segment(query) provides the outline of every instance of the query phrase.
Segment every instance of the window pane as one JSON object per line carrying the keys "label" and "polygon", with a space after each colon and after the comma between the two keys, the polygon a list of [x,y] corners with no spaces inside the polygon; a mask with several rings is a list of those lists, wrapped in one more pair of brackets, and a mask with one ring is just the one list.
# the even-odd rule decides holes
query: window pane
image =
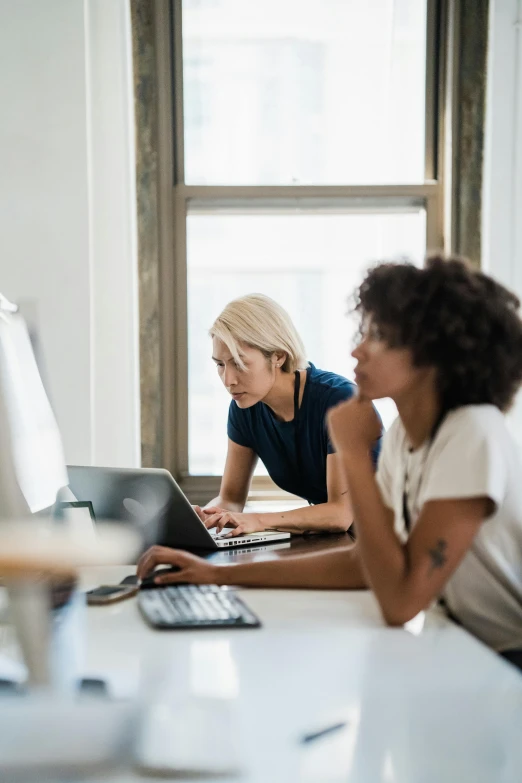
{"label": "window pane", "polygon": [[[354,362],[350,355],[355,335],[355,321],[346,317],[348,297],[359,283],[369,263],[382,258],[405,257],[420,263],[425,252],[425,211],[419,208],[406,211],[386,211],[367,213],[320,214],[308,212],[272,214],[189,214],[187,221],[188,263],[189,445],[189,469],[192,474],[221,475],[224,465],[227,440],[226,424],[230,397],[222,385],[211,357],[211,343],[207,330],[229,300],[256,291],[271,296],[288,310],[305,343],[308,358],[319,368],[334,371],[352,379]],[[383,412],[387,424],[393,413],[385,402]]]}
{"label": "window pane", "polygon": [[185,123],[185,176],[187,184],[276,184],[369,184],[414,183],[424,181],[426,0],[183,0],[184,119]]}

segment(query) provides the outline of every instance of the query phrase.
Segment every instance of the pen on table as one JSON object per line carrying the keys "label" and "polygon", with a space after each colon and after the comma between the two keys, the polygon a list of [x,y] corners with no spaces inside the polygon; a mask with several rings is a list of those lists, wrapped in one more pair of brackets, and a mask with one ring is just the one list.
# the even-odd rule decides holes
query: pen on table
{"label": "pen on table", "polygon": [[345,727],[348,724],[345,722],[341,722],[328,726],[311,733],[303,735],[300,740],[300,744],[306,744],[322,737],[333,732]]}

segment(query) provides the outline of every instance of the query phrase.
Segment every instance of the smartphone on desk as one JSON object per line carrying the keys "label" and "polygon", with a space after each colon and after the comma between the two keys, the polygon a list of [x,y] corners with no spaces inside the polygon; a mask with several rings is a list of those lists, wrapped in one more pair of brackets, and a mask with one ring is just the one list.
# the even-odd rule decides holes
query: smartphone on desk
{"label": "smartphone on desk", "polygon": [[86,592],[87,600],[88,605],[101,605],[112,604],[129,598],[137,594],[138,590],[138,585],[126,584],[121,584],[117,585],[103,585]]}

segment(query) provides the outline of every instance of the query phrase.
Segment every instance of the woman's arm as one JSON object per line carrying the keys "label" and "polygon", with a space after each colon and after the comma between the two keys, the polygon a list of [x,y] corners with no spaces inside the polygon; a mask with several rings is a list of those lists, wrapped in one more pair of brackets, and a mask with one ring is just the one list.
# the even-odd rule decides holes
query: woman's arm
{"label": "woman's arm", "polygon": [[431,604],[440,593],[468,550],[481,524],[491,512],[491,501],[486,497],[452,500],[439,500],[426,503],[411,535],[405,545],[401,544],[382,512],[383,506],[369,459],[349,454],[344,461],[347,478],[353,493],[353,501],[358,521],[358,543],[370,584],[378,599],[386,622],[392,625],[402,625]]}
{"label": "woman's arm", "polygon": [[202,584],[226,584],[281,588],[338,589],[365,589],[367,585],[358,554],[356,544],[352,546],[318,553],[283,558],[269,561],[215,565],[194,555],[181,551],[157,546],[150,549],[139,559],[137,571],[138,577],[143,580],[157,565],[173,565],[181,568],[179,572],[159,577],[155,580],[158,584],[171,584],[179,582]]}
{"label": "woman's arm", "polygon": [[469,548],[481,524],[491,511],[491,501],[485,497],[451,500],[439,500],[426,503],[413,531],[406,544],[402,544],[393,530],[393,514],[383,503],[375,477],[369,451],[370,437],[367,402],[355,400],[334,410],[330,417],[330,426],[333,439],[341,455],[345,474],[351,494],[357,525],[359,552],[370,586],[374,590],[386,622],[392,625],[402,625],[428,606],[438,596]]}
{"label": "woman's arm", "polygon": [[[340,461],[336,453],[327,456],[327,486],[328,498],[327,502],[313,506],[308,506],[288,511],[265,513],[225,513],[219,508],[215,508],[215,513],[204,521],[207,527],[216,527],[219,531],[224,527],[233,527],[230,536],[235,536],[247,533],[274,529],[297,533],[310,532],[346,532],[352,523],[353,517],[346,480],[344,479]],[[205,512],[212,510],[210,503]]]}
{"label": "woman's arm", "polygon": [[252,478],[258,458],[253,450],[236,443],[229,438],[228,443],[227,456],[219,495],[207,504],[206,508],[217,507],[234,512],[241,512],[245,505]]}

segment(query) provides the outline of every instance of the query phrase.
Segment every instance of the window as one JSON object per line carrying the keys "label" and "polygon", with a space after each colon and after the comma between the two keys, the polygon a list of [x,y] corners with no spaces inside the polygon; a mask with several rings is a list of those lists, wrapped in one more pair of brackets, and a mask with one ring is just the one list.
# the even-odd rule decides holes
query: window
{"label": "window", "polygon": [[[354,322],[347,316],[349,298],[370,262],[385,258],[408,258],[420,264],[427,250],[441,247],[442,184],[437,172],[437,151],[440,147],[438,106],[437,51],[441,41],[439,3],[429,0],[177,0],[173,3],[174,125],[175,172],[173,198],[175,213],[174,255],[178,284],[174,296],[178,314],[174,373],[187,392],[175,398],[177,432],[174,469],[187,491],[208,486],[211,495],[223,469],[227,443],[226,426],[229,401],[211,361],[210,325],[228,301],[245,293],[260,292],[273,297],[289,311],[303,338],[309,358],[315,365],[351,377]],[[270,486],[261,465],[256,486]],[[393,415],[385,401],[380,407],[385,421]]]}
{"label": "window", "polygon": [[227,0],[209,3],[202,0],[182,0],[184,140],[185,144],[185,182],[190,185],[253,185],[422,183],[424,179],[424,146],[427,7],[426,0]]}

